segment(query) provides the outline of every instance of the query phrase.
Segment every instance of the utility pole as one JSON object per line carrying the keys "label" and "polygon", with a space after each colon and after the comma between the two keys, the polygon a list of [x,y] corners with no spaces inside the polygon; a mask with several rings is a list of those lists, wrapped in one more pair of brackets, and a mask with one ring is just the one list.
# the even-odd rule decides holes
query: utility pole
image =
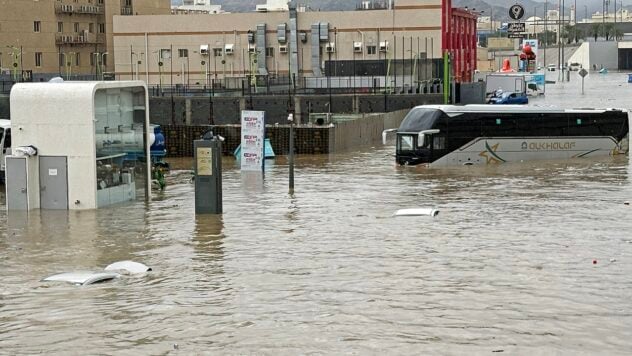
{"label": "utility pole", "polygon": [[[564,53],[565,45],[564,41],[562,41],[561,46],[561,60],[560,65],[561,69],[562,81],[563,83],[565,80],[565,75],[564,71],[565,63],[565,55]],[[566,26],[565,17],[565,0],[562,0],[561,15],[562,13],[562,26],[564,27]],[[568,32],[566,35],[568,36]]]}
{"label": "utility pole", "polygon": [[561,36],[561,28],[562,8],[561,4],[562,6],[561,0],[558,0],[558,14],[557,18],[558,30],[557,34],[558,60],[558,67],[557,69],[560,73],[558,76],[558,80],[561,81],[563,77],[561,73],[561,44],[562,43]]}
{"label": "utility pole", "polygon": [[[548,43],[548,24],[547,20],[548,16],[548,0],[546,0],[544,6],[544,47],[543,64],[545,75],[546,78],[547,64],[546,59],[546,55]],[[546,84],[546,79],[545,82]]]}

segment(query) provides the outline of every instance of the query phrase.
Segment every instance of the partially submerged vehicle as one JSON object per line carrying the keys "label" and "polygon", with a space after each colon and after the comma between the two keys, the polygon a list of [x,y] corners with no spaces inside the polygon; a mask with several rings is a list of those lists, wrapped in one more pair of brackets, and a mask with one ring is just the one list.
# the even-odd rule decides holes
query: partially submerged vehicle
{"label": "partially submerged vehicle", "polygon": [[629,148],[629,120],[627,111],[615,109],[574,109],[570,110],[509,105],[479,105],[451,106],[432,105],[415,107],[411,110],[397,130],[396,149],[396,162],[401,165],[451,166],[456,165],[491,164],[532,160],[558,159],[605,156],[627,153]]}
{"label": "partially submerged vehicle", "polygon": [[499,105],[497,104],[514,105],[523,105],[528,104],[529,101],[526,93],[503,92],[491,97],[489,103]]}

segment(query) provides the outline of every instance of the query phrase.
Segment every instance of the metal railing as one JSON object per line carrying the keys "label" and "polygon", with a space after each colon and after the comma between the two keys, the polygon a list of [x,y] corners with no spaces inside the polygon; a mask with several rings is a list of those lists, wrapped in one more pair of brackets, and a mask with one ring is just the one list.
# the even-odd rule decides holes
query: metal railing
{"label": "metal railing", "polygon": [[188,85],[184,84],[164,85],[149,85],[150,96],[212,96],[235,97],[271,95],[348,94],[407,94],[438,93],[441,86],[442,80],[438,78],[433,78],[419,81],[409,77],[398,77],[398,86],[393,86],[394,78],[381,76],[345,77],[310,77],[300,78],[294,81],[289,77],[258,76],[254,78],[242,77],[237,78],[211,79],[208,85]]}
{"label": "metal railing", "polygon": [[95,15],[104,15],[105,13],[103,6],[90,5],[68,4],[59,4],[55,6],[55,14],[74,14]]}

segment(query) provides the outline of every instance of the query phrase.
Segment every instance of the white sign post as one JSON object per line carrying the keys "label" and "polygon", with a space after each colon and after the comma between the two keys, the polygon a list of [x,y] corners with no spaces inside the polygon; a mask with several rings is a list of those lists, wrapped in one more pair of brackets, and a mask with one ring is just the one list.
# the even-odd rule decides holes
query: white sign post
{"label": "white sign post", "polygon": [[242,111],[241,116],[241,146],[240,159],[242,171],[255,171],[262,172],[264,168],[265,156],[265,112],[261,111]]}

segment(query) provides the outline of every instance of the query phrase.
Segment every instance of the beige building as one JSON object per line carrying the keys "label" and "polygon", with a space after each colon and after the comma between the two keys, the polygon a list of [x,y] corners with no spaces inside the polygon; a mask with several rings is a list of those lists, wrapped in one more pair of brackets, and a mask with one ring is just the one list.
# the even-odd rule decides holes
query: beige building
{"label": "beige building", "polygon": [[236,83],[251,74],[277,76],[322,77],[326,71],[325,64],[330,60],[340,62],[340,68],[348,68],[363,63],[369,75],[372,69],[398,59],[401,63],[408,60],[409,66],[404,70],[395,64],[388,66],[391,76],[395,70],[407,73],[420,68],[410,63],[441,58],[442,34],[442,0],[397,0],[394,9],[379,9],[362,11],[316,12],[285,11],[260,13],[200,14],[181,16],[154,16],[114,17],[115,72],[119,79],[141,79],[149,83],[206,85],[214,79],[234,78]]}
{"label": "beige building", "polygon": [[23,72],[25,77],[33,76],[36,80],[60,74],[64,76],[94,74],[114,71],[113,61],[114,45],[112,36],[113,18],[119,15],[135,15],[166,14],[170,13],[170,0],[0,0],[0,73],[18,77]]}

